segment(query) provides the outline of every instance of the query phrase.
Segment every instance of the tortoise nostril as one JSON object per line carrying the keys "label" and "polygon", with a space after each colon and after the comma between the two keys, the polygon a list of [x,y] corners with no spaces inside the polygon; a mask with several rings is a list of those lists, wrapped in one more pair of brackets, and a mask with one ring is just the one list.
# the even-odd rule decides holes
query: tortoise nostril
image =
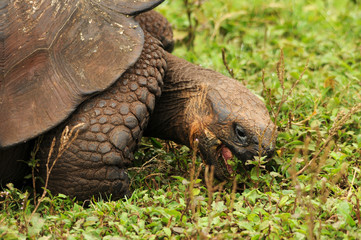
{"label": "tortoise nostril", "polygon": [[257,151],[260,152],[261,152],[262,157],[263,156],[267,156],[267,158],[271,158],[274,154],[275,153],[275,149],[273,145],[268,145],[266,146],[262,144],[261,148],[259,144],[256,144]]}

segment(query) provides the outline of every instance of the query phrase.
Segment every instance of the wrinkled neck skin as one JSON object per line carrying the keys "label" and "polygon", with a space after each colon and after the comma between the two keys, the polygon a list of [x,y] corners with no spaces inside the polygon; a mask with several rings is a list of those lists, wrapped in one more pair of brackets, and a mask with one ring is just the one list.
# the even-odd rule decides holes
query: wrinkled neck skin
{"label": "wrinkled neck skin", "polygon": [[211,70],[205,69],[178,58],[170,54],[166,54],[168,69],[164,81],[161,98],[156,102],[156,106],[144,135],[171,140],[192,147],[197,138],[198,147],[203,158],[207,164],[215,165],[217,177],[223,179],[229,178],[229,175],[233,173],[228,161],[234,156],[243,161],[251,159],[255,156],[271,156],[274,151],[276,135],[276,129],[263,102],[239,82]]}
{"label": "wrinkled neck skin", "polygon": [[191,100],[197,98],[200,93],[200,88],[205,79],[197,79],[198,71],[198,67],[174,56],[170,54],[167,54],[167,63],[168,69],[164,81],[161,98],[157,100],[155,109],[148,124],[145,135],[174,141],[178,143],[190,146],[189,136],[190,132],[190,127],[193,121],[187,114],[187,110],[191,104]]}

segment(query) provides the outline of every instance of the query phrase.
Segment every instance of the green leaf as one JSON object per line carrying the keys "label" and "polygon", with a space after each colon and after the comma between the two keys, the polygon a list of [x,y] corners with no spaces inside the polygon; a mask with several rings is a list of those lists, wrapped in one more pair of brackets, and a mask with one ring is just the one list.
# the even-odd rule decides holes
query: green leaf
{"label": "green leaf", "polygon": [[285,204],[286,206],[286,204],[289,199],[289,197],[287,196],[283,196],[280,201],[279,204],[280,207],[283,207]]}
{"label": "green leaf", "polygon": [[42,229],[45,223],[45,219],[41,218],[39,214],[34,214],[30,221],[31,225],[28,230],[30,236],[37,236]]}
{"label": "green leaf", "polygon": [[337,213],[342,216],[344,220],[345,220],[347,224],[353,227],[356,224],[354,220],[353,220],[351,215],[352,213],[350,205],[347,201],[341,201],[337,206]]}
{"label": "green leaf", "polygon": [[153,146],[154,147],[160,149],[164,146],[155,138],[151,137],[150,139]]}
{"label": "green leaf", "polygon": [[197,188],[193,188],[192,190],[192,194],[195,196],[199,195],[200,193],[200,189]]}
{"label": "green leaf", "polygon": [[170,237],[172,233],[171,229],[167,227],[164,227],[163,230],[168,237]]}
{"label": "green leaf", "polygon": [[238,227],[241,229],[243,229],[253,232],[254,228],[253,230],[253,224],[250,222],[243,221],[241,222],[237,222]]}

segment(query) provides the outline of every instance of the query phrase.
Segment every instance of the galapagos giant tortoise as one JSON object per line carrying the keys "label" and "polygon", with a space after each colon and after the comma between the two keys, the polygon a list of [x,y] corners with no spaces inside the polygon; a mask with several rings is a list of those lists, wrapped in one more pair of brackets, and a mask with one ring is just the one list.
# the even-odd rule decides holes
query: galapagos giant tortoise
{"label": "galapagos giant tortoise", "polygon": [[[115,199],[129,194],[127,169],[132,163],[134,150],[143,134],[172,140],[190,146],[196,139],[201,155],[207,164],[214,165],[216,177],[227,180],[233,170],[228,163],[233,155],[244,161],[258,154],[269,155],[274,151],[275,128],[263,103],[240,83],[213,71],[201,68],[176,57],[165,51],[172,49],[172,36],[169,23],[156,12],[143,13],[160,4],[163,0],[65,0],[61,1],[19,0],[6,0],[0,2],[0,148],[0,178],[3,183],[23,177],[19,159],[26,159],[33,139],[42,136],[39,154],[40,162],[40,175],[45,178],[45,166],[53,137],[59,139],[65,126],[71,127],[81,124],[78,137],[57,161],[50,176],[48,188],[54,193],[63,193],[83,199],[88,199],[92,196],[112,194]],[[51,161],[55,159],[57,149],[56,145]]]}

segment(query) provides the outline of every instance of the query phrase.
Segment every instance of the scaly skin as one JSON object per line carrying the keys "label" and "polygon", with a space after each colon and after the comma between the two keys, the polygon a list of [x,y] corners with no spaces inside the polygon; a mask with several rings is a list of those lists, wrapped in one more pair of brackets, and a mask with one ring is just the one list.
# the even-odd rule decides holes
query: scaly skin
{"label": "scaly skin", "polygon": [[[50,176],[49,188],[55,194],[60,192],[83,199],[88,199],[92,196],[107,195],[113,194],[113,199],[128,195],[128,177],[125,169],[131,164],[134,150],[140,138],[149,118],[149,114],[154,108],[155,97],[159,97],[163,78],[166,65],[160,43],[149,35],[150,34],[162,42],[164,48],[169,50],[173,48],[172,30],[168,21],[161,15],[153,10],[149,13],[143,13],[136,17],[145,32],[145,43],[142,55],[137,63],[123,75],[121,79],[104,92],[84,102],[64,123],[45,134],[38,156],[41,160],[40,176],[44,179],[46,178],[45,164],[48,154],[51,141],[55,137],[59,140],[62,131],[67,124],[71,127],[81,123],[85,124],[77,139],[57,162]],[[29,152],[33,141],[5,149],[0,149],[0,183],[4,185],[7,181],[23,183],[23,178],[28,167],[24,161],[30,158]],[[56,156],[57,145],[52,156]],[[44,186],[39,182],[38,187]]]}
{"label": "scaly skin", "polygon": [[172,52],[174,47],[173,32],[171,26],[171,25],[166,18],[159,13],[153,10],[146,12],[139,15],[135,17],[135,20],[141,25],[142,29],[148,32],[154,37],[162,42],[163,46],[164,49],[169,52]]}
{"label": "scaly skin", "polygon": [[263,102],[239,82],[211,70],[205,69],[166,53],[168,68],[165,78],[161,97],[157,103],[145,133],[146,136],[154,136],[171,140],[192,147],[197,138],[199,151],[207,164],[214,165],[217,178],[222,179],[228,179],[233,172],[228,163],[233,154],[242,161],[250,160],[255,156],[271,156],[274,151],[276,135],[276,129]]}
{"label": "scaly skin", "polygon": [[[77,138],[58,160],[50,176],[49,188],[53,194],[62,193],[72,196],[76,196],[79,200],[89,199],[93,196],[104,196],[112,194],[112,199],[116,199],[129,194],[129,181],[126,168],[130,166],[133,159],[133,153],[147,124],[150,113],[154,110],[155,98],[160,95],[162,82],[166,66],[164,58],[164,52],[156,39],[146,34],[143,52],[135,65],[129,69],[113,86],[102,93],[86,101],[76,111],[66,122],[44,136],[40,157],[41,161],[41,169],[40,174],[44,180],[46,176],[45,164],[53,136],[59,138],[65,125],[71,127],[81,123],[84,124]],[[54,156],[50,162],[54,161]]]}

